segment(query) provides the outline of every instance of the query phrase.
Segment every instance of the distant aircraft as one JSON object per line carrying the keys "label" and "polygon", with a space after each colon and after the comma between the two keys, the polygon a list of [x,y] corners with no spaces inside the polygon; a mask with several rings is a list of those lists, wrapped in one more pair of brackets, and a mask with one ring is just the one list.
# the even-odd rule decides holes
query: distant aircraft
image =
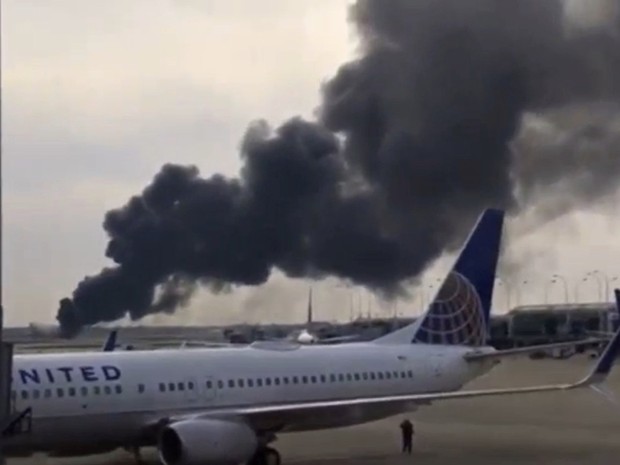
{"label": "distant aircraft", "polygon": [[306,326],[301,331],[293,333],[286,338],[287,341],[294,342],[301,344],[336,344],[346,342],[351,342],[360,339],[360,335],[355,335],[337,336],[321,338],[311,331],[311,327],[313,322],[312,295],[312,288],[310,288],[308,298],[307,317]]}
{"label": "distant aircraft", "polygon": [[620,329],[590,373],[577,383],[495,389],[461,390],[465,384],[489,371],[502,357],[515,355],[514,350],[498,351],[486,345],[490,310],[504,216],[503,211],[485,210],[425,314],[412,324],[369,342],[332,345],[267,344],[233,348],[182,350],[97,352],[15,355],[12,391],[16,410],[32,409],[32,433],[3,438],[3,451],[10,456],[24,456],[41,451],[53,456],[93,454],[127,446],[137,451],[144,446],[156,446],[164,465],[281,464],[279,453],[269,445],[278,433],[324,429],[366,423],[440,401],[492,396],[523,395],[527,393],[565,391],[602,383],[609,373],[620,346]]}
{"label": "distant aircraft", "polygon": [[[51,339],[59,337],[59,328],[55,326],[35,323],[30,323],[29,327],[33,336],[44,339]],[[83,349],[95,346],[91,343],[75,344],[64,342],[51,342],[47,344],[35,343],[34,346],[43,349],[62,349],[66,348]],[[118,336],[118,329],[112,329],[101,348],[101,350],[105,352],[111,352],[118,348],[117,342]],[[125,350],[132,350],[133,346],[129,344],[119,347]]]}
{"label": "distant aircraft", "polygon": [[30,322],[29,325],[30,332],[33,337],[49,339],[50,338],[55,338],[60,337],[60,331],[59,327],[52,325],[48,325],[34,322]]}

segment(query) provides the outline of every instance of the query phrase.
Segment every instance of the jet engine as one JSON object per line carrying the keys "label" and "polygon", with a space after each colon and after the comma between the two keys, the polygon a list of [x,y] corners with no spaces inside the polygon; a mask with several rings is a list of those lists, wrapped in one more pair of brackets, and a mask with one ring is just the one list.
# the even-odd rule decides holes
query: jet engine
{"label": "jet engine", "polygon": [[160,435],[158,446],[160,460],[166,465],[233,465],[248,462],[256,451],[258,444],[258,440],[254,431],[247,425],[241,422],[230,421],[218,419],[191,419],[173,423],[164,427]]}

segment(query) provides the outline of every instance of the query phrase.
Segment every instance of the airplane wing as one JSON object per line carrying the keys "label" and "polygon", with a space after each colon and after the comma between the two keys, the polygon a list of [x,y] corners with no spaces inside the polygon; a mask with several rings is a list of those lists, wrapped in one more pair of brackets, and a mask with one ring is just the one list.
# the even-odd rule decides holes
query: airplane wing
{"label": "airplane wing", "polygon": [[376,397],[366,397],[349,399],[286,403],[244,407],[202,412],[196,412],[168,418],[165,422],[170,423],[182,420],[206,418],[216,415],[220,417],[225,416],[245,418],[252,425],[281,425],[294,424],[298,418],[305,418],[309,415],[315,416],[330,415],[354,411],[359,408],[388,407],[392,409],[397,413],[411,406],[422,405],[440,401],[545,392],[566,391],[599,385],[605,381],[616,359],[620,345],[620,329],[615,335],[595,364],[592,370],[581,380],[574,383],[554,384],[525,387],[455,391]]}
{"label": "airplane wing", "polygon": [[538,345],[488,352],[480,352],[474,351],[464,355],[465,360],[472,361],[499,359],[515,356],[534,353],[542,351],[547,351],[557,349],[570,348],[585,345],[595,344],[607,341],[613,336],[612,334],[605,337],[591,338],[575,341],[556,343]]}
{"label": "airplane wing", "polygon": [[181,343],[180,347],[183,348],[194,346],[199,347],[223,348],[240,347],[247,347],[248,344],[231,343],[231,342],[210,341],[206,340],[202,341],[186,340]]}
{"label": "airplane wing", "polygon": [[351,342],[356,341],[360,339],[360,335],[347,335],[345,336],[338,336],[322,338],[317,341],[318,344],[334,344],[346,342]]}

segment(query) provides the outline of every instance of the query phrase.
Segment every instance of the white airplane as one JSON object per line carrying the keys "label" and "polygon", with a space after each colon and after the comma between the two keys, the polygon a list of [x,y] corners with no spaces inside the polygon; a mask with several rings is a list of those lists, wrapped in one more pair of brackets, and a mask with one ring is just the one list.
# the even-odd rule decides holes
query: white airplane
{"label": "white airplane", "polygon": [[253,344],[248,347],[186,350],[134,351],[15,355],[12,391],[16,410],[31,409],[32,433],[5,437],[3,451],[8,456],[26,456],[38,451],[53,456],[74,456],[105,452],[122,447],[139,451],[140,447],[155,446],[164,465],[280,464],[280,454],[269,445],[279,433],[349,426],[380,419],[436,402],[490,396],[517,395],[538,392],[571,390],[602,383],[610,370],[620,345],[620,332],[616,334],[590,374],[576,383],[500,389],[459,390],[467,383],[489,371],[499,359],[515,351],[498,351],[485,345],[504,212],[488,209],[482,216],[425,315],[411,325],[372,341],[337,345]]}
{"label": "white airplane", "polygon": [[309,290],[308,300],[307,319],[305,328],[288,336],[285,340],[289,342],[296,342],[300,344],[336,344],[346,342],[350,342],[359,339],[360,335],[351,335],[328,337],[322,338],[311,331],[311,326],[313,322],[312,297],[312,289]]}
{"label": "white airplane", "polygon": [[[312,289],[310,289],[308,297],[307,318],[305,328],[292,332],[284,338],[269,338],[258,343],[263,346],[274,345],[269,343],[282,343],[286,345],[295,344],[336,344],[355,341],[360,339],[360,335],[348,335],[328,337],[320,337],[310,330],[313,322]],[[249,345],[239,343],[212,341],[193,341],[187,340],[181,344],[181,348],[192,347],[209,347],[213,348],[218,347],[243,347]]]}

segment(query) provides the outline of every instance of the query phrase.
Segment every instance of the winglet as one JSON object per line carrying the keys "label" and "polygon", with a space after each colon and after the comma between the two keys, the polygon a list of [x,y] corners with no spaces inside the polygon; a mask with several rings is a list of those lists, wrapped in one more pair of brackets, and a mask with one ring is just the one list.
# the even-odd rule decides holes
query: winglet
{"label": "winglet", "polygon": [[[581,385],[587,385],[600,384],[606,380],[617,357],[620,346],[620,327],[619,327],[599,358],[590,374],[580,382],[576,384]],[[617,308],[620,308],[620,289],[615,289],[614,292],[616,300],[616,304]]]}

